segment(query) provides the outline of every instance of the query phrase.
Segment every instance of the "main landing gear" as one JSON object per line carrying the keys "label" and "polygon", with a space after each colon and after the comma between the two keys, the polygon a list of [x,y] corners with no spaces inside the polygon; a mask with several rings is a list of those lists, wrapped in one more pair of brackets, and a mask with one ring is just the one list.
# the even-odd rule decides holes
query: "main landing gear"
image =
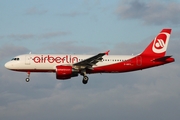
{"label": "main landing gear", "polygon": [[86,75],[86,72],[84,72],[81,74],[83,77],[82,83],[84,84],[87,84],[89,79]]}
{"label": "main landing gear", "polygon": [[30,80],[30,72],[27,72],[28,76],[25,80],[27,82],[31,81]]}

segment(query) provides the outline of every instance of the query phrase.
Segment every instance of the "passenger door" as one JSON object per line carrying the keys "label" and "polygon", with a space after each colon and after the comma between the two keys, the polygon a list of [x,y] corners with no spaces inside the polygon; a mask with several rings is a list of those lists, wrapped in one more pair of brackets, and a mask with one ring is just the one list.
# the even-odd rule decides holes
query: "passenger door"
{"label": "passenger door", "polygon": [[30,54],[28,55],[26,55],[25,58],[25,65],[30,65]]}
{"label": "passenger door", "polygon": [[136,59],[136,64],[137,66],[141,66],[142,64],[142,57],[141,56],[137,56]]}

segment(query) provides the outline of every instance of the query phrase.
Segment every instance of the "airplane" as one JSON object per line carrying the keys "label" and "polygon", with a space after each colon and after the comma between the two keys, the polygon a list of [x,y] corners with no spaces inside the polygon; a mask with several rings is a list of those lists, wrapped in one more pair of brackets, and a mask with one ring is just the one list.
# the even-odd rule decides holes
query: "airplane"
{"label": "airplane", "polygon": [[54,72],[56,75],[56,79],[62,80],[66,80],[71,78],[72,77],[77,77],[78,75],[82,75],[83,77],[82,83],[87,84],[89,79],[87,75],[87,74],[104,73],[117,73],[128,72],[145,69],[162,65],[173,62],[176,60],[170,56],[165,56],[170,36],[171,32],[171,29],[167,28],[166,29],[162,29],[161,31],[152,41],[146,48],[142,53],[135,55],[108,55],[109,51],[95,55],[77,55],[71,54],[73,55],[67,54],[28,54],[20,55],[15,57],[10,61],[5,64],[5,67],[10,70],[22,72],[26,72],[27,74],[26,82],[30,82],[30,73],[35,72]]}

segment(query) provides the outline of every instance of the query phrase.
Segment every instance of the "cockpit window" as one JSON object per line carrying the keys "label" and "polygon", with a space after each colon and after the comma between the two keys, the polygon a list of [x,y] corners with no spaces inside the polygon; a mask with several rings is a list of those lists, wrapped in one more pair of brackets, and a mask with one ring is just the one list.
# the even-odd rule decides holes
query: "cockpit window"
{"label": "cockpit window", "polygon": [[19,58],[12,58],[12,61],[19,61]]}

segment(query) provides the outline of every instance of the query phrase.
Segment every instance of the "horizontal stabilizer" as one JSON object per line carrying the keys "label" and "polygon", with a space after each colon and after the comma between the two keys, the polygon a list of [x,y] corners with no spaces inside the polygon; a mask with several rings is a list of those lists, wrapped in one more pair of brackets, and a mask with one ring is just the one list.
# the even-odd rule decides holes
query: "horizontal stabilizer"
{"label": "horizontal stabilizer", "polygon": [[172,57],[173,56],[166,56],[158,58],[157,58],[152,61],[161,62],[168,61],[166,60]]}

